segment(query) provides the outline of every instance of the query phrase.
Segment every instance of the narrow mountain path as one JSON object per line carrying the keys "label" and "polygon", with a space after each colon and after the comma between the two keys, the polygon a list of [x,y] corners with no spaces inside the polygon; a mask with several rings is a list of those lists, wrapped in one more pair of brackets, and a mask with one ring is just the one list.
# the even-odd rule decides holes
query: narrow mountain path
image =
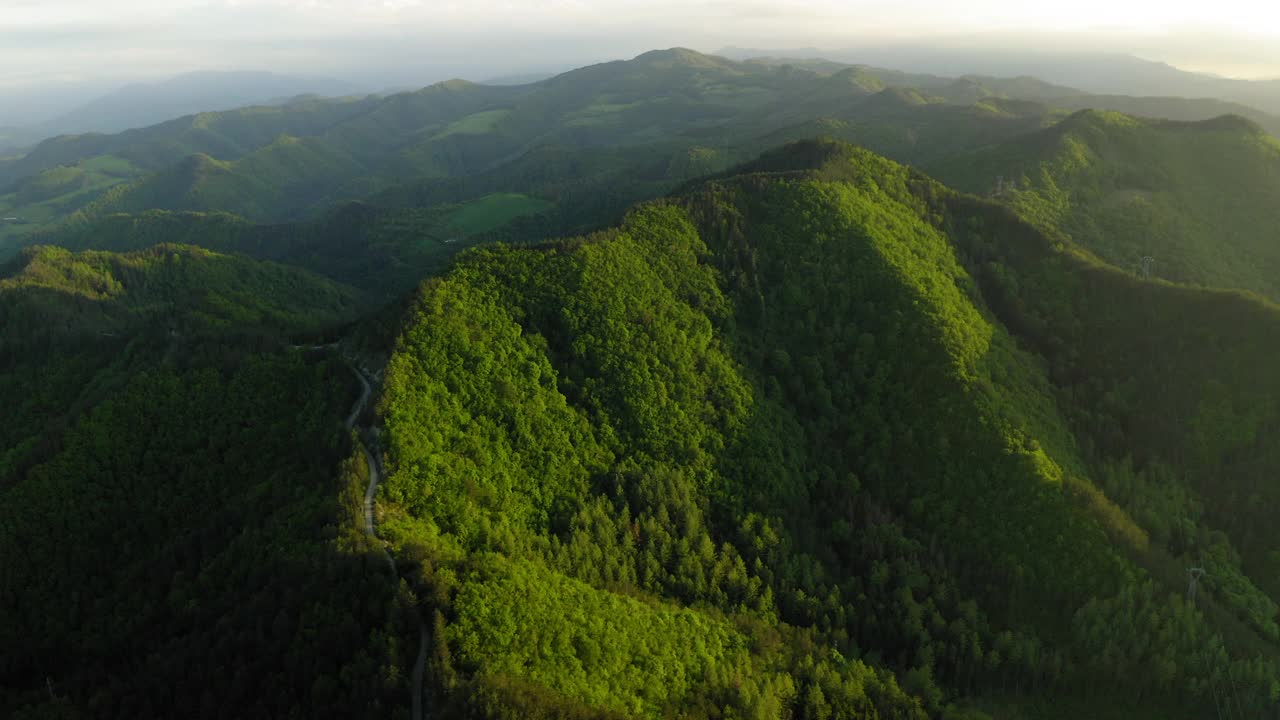
{"label": "narrow mountain path", "polygon": [[353,429],[356,421],[366,408],[371,395],[371,385],[363,373],[352,364],[352,369],[362,386],[361,394],[354,405],[350,414],[345,421],[345,425],[348,430]]}
{"label": "narrow mountain path", "polygon": [[[384,542],[378,537],[375,519],[376,499],[378,488],[383,478],[382,467],[375,454],[370,451],[368,439],[373,434],[368,427],[360,428],[359,446],[368,466],[369,480],[364,497],[364,516],[365,534],[381,548],[394,577],[399,577],[394,559]],[[415,610],[419,631],[419,645],[410,686],[412,720],[424,720],[424,680],[427,652],[430,639],[426,624]],[[372,395],[372,386],[368,378],[355,362],[348,358],[347,363],[361,384],[361,393],[345,422],[347,430],[355,429],[356,423],[364,412]]]}

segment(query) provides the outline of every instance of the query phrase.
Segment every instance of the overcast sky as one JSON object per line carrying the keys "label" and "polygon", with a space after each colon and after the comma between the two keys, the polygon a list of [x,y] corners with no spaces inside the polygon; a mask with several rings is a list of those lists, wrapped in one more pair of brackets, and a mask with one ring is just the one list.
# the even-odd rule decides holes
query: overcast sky
{"label": "overcast sky", "polygon": [[956,43],[980,41],[1126,51],[1186,68],[1237,76],[1280,76],[1280,4],[1269,0],[1163,0],[1159,2],[1124,0],[962,0],[435,0],[0,0],[0,87],[47,86],[60,82],[103,81],[166,76],[197,69],[261,69],[342,77],[368,83],[383,77],[386,85],[423,83],[455,75],[474,79],[524,70],[533,71],[633,55],[655,47],[687,46],[710,52],[723,46],[847,48],[862,44],[925,38]]}

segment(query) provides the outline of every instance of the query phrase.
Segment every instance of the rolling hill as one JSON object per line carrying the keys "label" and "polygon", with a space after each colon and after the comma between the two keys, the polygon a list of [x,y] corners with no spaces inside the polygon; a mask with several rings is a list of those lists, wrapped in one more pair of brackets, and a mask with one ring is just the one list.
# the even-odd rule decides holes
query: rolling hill
{"label": "rolling hill", "polygon": [[953,186],[974,192],[991,192],[997,175],[1016,185],[1004,199],[1044,227],[1059,228],[1082,246],[1123,269],[1140,268],[1143,256],[1154,258],[1149,269],[1155,276],[1183,283],[1253,290],[1274,299],[1280,298],[1280,246],[1275,241],[1280,216],[1274,199],[1280,195],[1280,144],[1252,122],[1234,115],[1197,123],[1141,120],[1113,113],[1083,111],[1052,128],[930,167],[930,172]]}
{"label": "rolling hill", "polygon": [[0,318],[9,330],[0,341],[0,358],[17,362],[53,348],[73,348],[111,338],[130,338],[143,335],[170,336],[235,335],[273,337],[292,334],[310,334],[352,321],[370,307],[368,299],[355,290],[292,267],[215,253],[198,247],[160,244],[130,253],[91,251],[76,253],[49,246],[29,248],[9,264],[0,279]]}
{"label": "rolling hill", "polygon": [[[907,161],[927,159],[1041,127],[1049,110],[1033,105],[967,108],[997,91],[970,82],[923,96],[893,84],[914,79],[898,74],[851,69],[833,73],[738,63],[675,48],[576,70],[531,85],[496,87],[453,81],[390,97],[329,100],[306,99],[280,106],[200,114],[116,135],[69,136],[46,141],[21,158],[0,162],[0,187],[13,187],[12,195],[0,195],[0,210],[44,227],[77,212],[93,215],[150,210],[233,212],[255,221],[287,221],[316,214],[336,202],[367,198],[402,186],[496,174],[519,176],[527,159],[552,147],[584,158],[609,157],[615,161],[595,181],[651,172],[646,166],[656,163],[663,169],[658,193],[703,172],[719,170],[759,153],[777,132],[825,117],[856,127],[855,139]],[[122,169],[113,183],[94,184],[90,191],[45,198],[36,203],[16,192],[20,184],[41,173],[74,171],[107,158]],[[919,104],[957,106],[916,118]],[[968,126],[948,143],[952,122]],[[653,191],[632,192],[629,202],[653,195]],[[555,182],[592,179],[560,174]],[[702,158],[692,166],[684,160],[692,152]],[[536,188],[502,188],[527,193]]]}
{"label": "rolling hill", "polygon": [[[1275,118],[1243,106],[1212,101],[1089,95],[1029,78],[943,77],[826,62],[732,61],[677,48],[575,70],[529,85],[499,87],[452,81],[393,96],[325,100],[307,97],[282,105],[203,113],[116,135],[67,136],[45,142],[23,156],[0,162],[0,212],[23,223],[0,225],[0,240],[12,248],[16,238],[66,219],[158,210],[233,213],[255,222],[291,222],[315,217],[340,202],[412,196],[419,205],[473,200],[496,191],[528,194],[554,203],[567,187],[608,187],[588,201],[613,196],[606,208],[563,207],[560,214],[610,221],[629,204],[664,192],[689,179],[732,166],[784,141],[823,135],[861,144],[902,162],[931,165],[960,153],[1000,143],[1057,122],[1065,114],[1053,108],[1092,107],[1199,121],[1235,110],[1272,129],[1280,127]],[[75,185],[48,184],[48,177],[82,177]],[[534,167],[556,154],[548,167]]]}

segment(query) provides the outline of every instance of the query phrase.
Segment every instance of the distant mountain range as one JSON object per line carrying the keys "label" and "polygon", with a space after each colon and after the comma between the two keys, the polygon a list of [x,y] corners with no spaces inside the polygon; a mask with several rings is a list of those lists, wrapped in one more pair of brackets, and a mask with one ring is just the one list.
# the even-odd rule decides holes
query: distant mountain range
{"label": "distant mountain range", "polygon": [[34,144],[43,138],[39,133],[26,128],[16,127],[0,127],[0,156]]}
{"label": "distant mountain range", "polygon": [[[926,164],[1041,129],[1087,106],[1179,121],[1196,121],[1236,114],[1278,136],[1280,118],[1243,105],[1216,100],[1096,95],[1029,77],[941,76],[818,60],[736,62],[679,48],[574,70],[543,82],[507,87],[450,81],[412,92],[331,99],[308,97],[273,106],[194,114],[122,133],[61,136],[0,160],[0,216],[20,219],[0,226],[0,257],[17,251],[20,237],[75,217],[84,220],[150,211],[233,213],[251,222],[277,223],[319,219],[340,202],[359,200],[399,209],[475,203],[492,194],[513,193],[516,216],[544,201],[556,206],[555,234],[569,234],[606,221],[632,203],[661,193],[695,177],[722,170],[787,141],[826,136],[862,145],[905,163]],[[456,241],[482,232],[457,233],[443,215],[406,221],[438,239],[412,251],[456,250]],[[407,279],[423,266],[405,257]]]}
{"label": "distant mountain range", "polygon": [[[1271,128],[1253,109],[1280,115],[1280,81],[1249,81],[1184,71],[1166,64],[1117,53],[1042,52],[903,45],[836,49],[802,48],[771,49],[727,47],[716,54],[732,60],[750,60],[770,64],[799,63],[812,70],[819,70],[824,62],[833,69],[849,65],[870,66],[890,85],[938,86],[927,79],[1015,77],[1026,82],[1009,96],[1048,102],[1087,95],[1124,95],[1142,97],[1210,98],[1249,107],[1223,106],[1222,111],[1243,115]],[[191,72],[157,82],[135,83],[105,92],[101,85],[11,92],[0,114],[0,155],[26,148],[46,138],[67,134],[112,133],[148,126],[195,113],[223,111],[253,105],[277,105],[302,95],[333,97],[365,93],[388,94],[416,89],[404,86],[389,90],[331,78],[290,75],[262,71]],[[482,84],[498,86],[527,85],[551,78],[555,73],[544,71],[511,73],[482,80]]]}
{"label": "distant mountain range", "polygon": [[112,133],[152,125],[178,117],[202,112],[221,111],[252,105],[279,104],[301,95],[340,96],[358,93],[362,87],[351,83],[328,78],[285,75],[259,71],[227,72],[208,71],[182,74],[159,82],[131,84],[97,97],[87,103],[41,120],[15,123],[20,127],[0,129],[0,151],[31,145],[43,138],[79,133]]}
{"label": "distant mountain range", "polygon": [[1270,113],[1280,113],[1280,80],[1257,81],[1227,78],[1181,70],[1166,63],[1152,61],[1121,53],[1045,52],[971,48],[956,48],[916,45],[896,45],[837,49],[799,48],[784,49],[724,48],[716,54],[733,59],[742,60],[765,57],[815,59],[874,64],[909,72],[951,75],[1033,76],[1047,82],[1072,86],[1092,93],[1146,96],[1173,96],[1187,98],[1213,98],[1245,104]]}
{"label": "distant mountain range", "polygon": [[357,92],[359,88],[353,84],[331,79],[282,75],[266,72],[198,72],[185,74],[157,83],[129,85],[50,121],[44,126],[54,134],[81,132],[117,132],[132,128],[146,126],[176,117],[201,112],[227,110],[254,104],[276,104],[300,95],[340,96]]}

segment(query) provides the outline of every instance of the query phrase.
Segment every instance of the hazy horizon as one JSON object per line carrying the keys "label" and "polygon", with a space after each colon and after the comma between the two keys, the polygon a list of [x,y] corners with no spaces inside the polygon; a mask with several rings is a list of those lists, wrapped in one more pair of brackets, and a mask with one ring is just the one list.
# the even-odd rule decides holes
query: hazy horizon
{"label": "hazy horizon", "polygon": [[0,0],[6,19],[0,33],[0,88],[10,92],[10,108],[0,114],[0,123],[33,122],[125,84],[160,80],[193,71],[263,71],[338,79],[362,91],[424,85],[455,76],[478,81],[511,74],[548,73],[602,61],[629,58],[646,50],[680,46],[711,53],[728,46],[756,48],[816,48],[833,52],[906,45],[993,50],[1124,53],[1191,71],[1250,79],[1280,77],[1280,10],[1261,11],[1240,0],[1213,4],[1179,2],[1122,4],[1089,0],[1070,5],[973,0],[962,5],[922,0],[904,0],[888,6],[879,2],[823,0],[603,0],[435,2],[392,0],[371,3],[352,0],[123,0],[109,5],[91,0]]}

